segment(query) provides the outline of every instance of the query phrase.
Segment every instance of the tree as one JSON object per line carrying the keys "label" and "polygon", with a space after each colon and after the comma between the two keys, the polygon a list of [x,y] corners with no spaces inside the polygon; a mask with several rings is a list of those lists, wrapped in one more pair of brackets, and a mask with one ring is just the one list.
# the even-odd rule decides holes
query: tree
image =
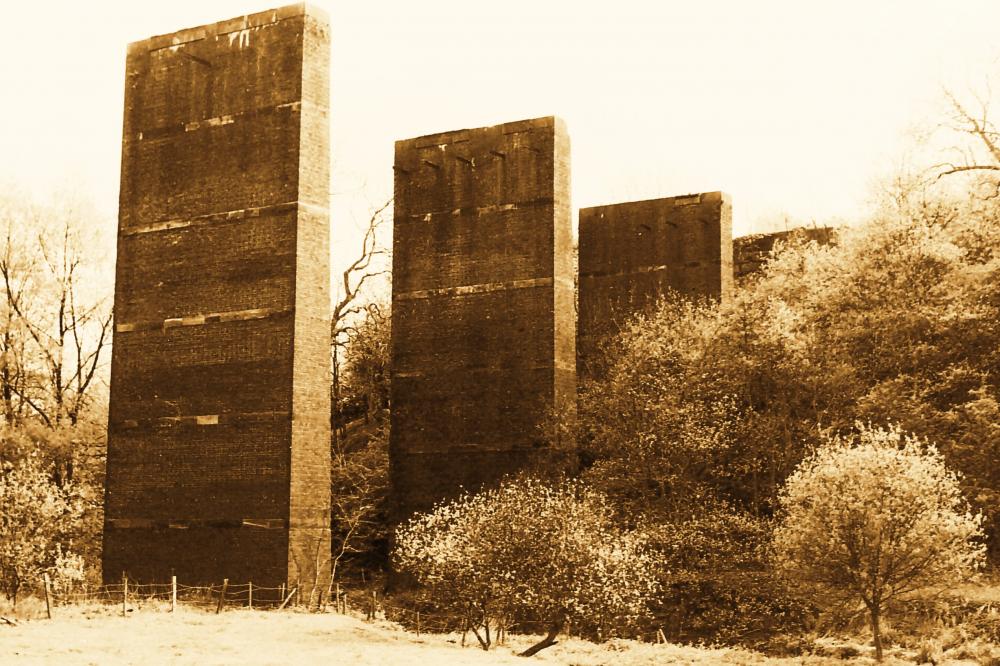
{"label": "tree", "polygon": [[[388,462],[389,339],[390,321],[388,306],[370,303],[363,308],[363,319],[347,331],[347,343],[344,349],[340,379],[341,404],[337,416],[344,422],[343,433],[333,440],[332,451],[331,495],[332,499],[331,525],[333,537],[332,572],[335,577],[343,561],[354,555],[385,556],[384,544],[388,536],[386,504],[389,489]],[[346,424],[352,418],[350,429]]]}
{"label": "tree", "polygon": [[58,587],[83,578],[83,560],[71,551],[72,536],[80,531],[79,523],[83,514],[84,502],[77,485],[69,481],[57,486],[39,454],[33,452],[12,463],[3,463],[0,469],[0,586],[6,596],[16,604],[19,592],[27,585],[37,584],[42,575],[48,573]]}
{"label": "tree", "polygon": [[82,231],[85,225],[81,212],[74,206],[44,207],[28,202],[9,201],[0,206],[0,321],[0,397],[4,421],[8,424],[18,424],[28,418],[38,419],[51,428],[65,422],[75,425],[95,401],[94,388],[101,376],[102,362],[110,342],[112,314],[108,299],[104,297],[98,268],[88,260],[88,254],[98,254],[94,249],[86,247]]}
{"label": "tree", "polygon": [[343,357],[353,335],[357,330],[355,325],[357,316],[371,317],[378,314],[378,306],[362,302],[361,296],[364,285],[378,276],[388,274],[388,269],[377,267],[378,259],[387,256],[388,251],[379,244],[379,231],[383,223],[385,212],[392,203],[391,198],[373,211],[368,220],[362,240],[361,248],[357,257],[341,274],[340,296],[334,305],[331,315],[331,348],[333,367],[332,401],[333,407],[333,433],[334,447],[338,448],[346,423],[343,411],[342,379]]}
{"label": "tree", "polygon": [[937,179],[956,174],[965,174],[979,177],[978,184],[985,193],[986,198],[1000,198],[1000,132],[990,118],[990,96],[976,96],[977,110],[959,100],[951,90],[944,90],[944,96],[950,108],[952,118],[948,126],[953,132],[972,140],[971,145],[967,143],[954,146],[950,152],[957,154],[950,160],[933,166],[932,170],[937,174]]}
{"label": "tree", "polygon": [[491,627],[503,630],[514,621],[543,621],[548,628],[546,636],[521,654],[528,657],[553,644],[569,619],[576,626],[608,631],[623,630],[647,612],[647,603],[657,591],[655,566],[641,533],[620,528],[608,499],[575,480],[549,485],[530,478],[504,481],[499,487],[473,495],[467,494],[426,514],[415,517],[398,530],[393,560],[400,571],[410,573],[440,599],[463,613],[484,651],[492,645]]}
{"label": "tree", "polygon": [[948,470],[939,451],[895,427],[881,428],[859,425],[857,438],[831,437],[795,469],[780,495],[781,517],[773,538],[777,565],[791,578],[820,593],[819,598],[828,603],[836,597],[860,600],[868,611],[878,661],[883,655],[881,620],[889,604],[901,596],[928,586],[940,586],[967,579],[985,563],[985,547],[980,543],[982,516],[970,514],[956,475]]}

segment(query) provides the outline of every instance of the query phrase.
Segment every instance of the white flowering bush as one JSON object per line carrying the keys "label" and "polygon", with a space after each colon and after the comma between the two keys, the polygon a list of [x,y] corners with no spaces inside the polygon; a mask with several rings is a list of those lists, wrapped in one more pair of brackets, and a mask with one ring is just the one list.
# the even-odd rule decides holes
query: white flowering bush
{"label": "white flowering bush", "polygon": [[60,486],[53,480],[51,472],[35,452],[14,461],[0,464],[0,587],[7,598],[16,604],[18,594],[26,587],[37,586],[45,573],[49,574],[57,590],[64,589],[74,582],[83,579],[83,559],[71,551],[70,536],[78,531],[85,505],[74,483],[65,480]]}
{"label": "white flowering bush", "polygon": [[820,593],[817,598],[829,602],[838,598],[863,602],[870,619],[877,659],[882,657],[880,620],[891,601],[923,587],[945,585],[970,578],[985,562],[981,514],[972,515],[962,495],[957,475],[946,468],[943,456],[933,447],[897,427],[881,428],[859,425],[857,438],[830,438],[802,463],[788,479],[779,497],[781,518],[774,534],[775,563],[788,576]]}
{"label": "white flowering bush", "polygon": [[464,612],[483,649],[490,649],[491,632],[519,621],[542,621],[548,625],[548,636],[524,653],[530,655],[552,644],[569,620],[577,626],[600,628],[609,633],[630,626],[647,613],[647,602],[657,593],[656,563],[640,533],[620,528],[605,496],[573,480],[551,485],[529,478],[505,482],[496,488],[474,495],[467,494],[424,515],[416,516],[398,530],[393,558],[398,570],[411,574],[433,594],[438,602]]}

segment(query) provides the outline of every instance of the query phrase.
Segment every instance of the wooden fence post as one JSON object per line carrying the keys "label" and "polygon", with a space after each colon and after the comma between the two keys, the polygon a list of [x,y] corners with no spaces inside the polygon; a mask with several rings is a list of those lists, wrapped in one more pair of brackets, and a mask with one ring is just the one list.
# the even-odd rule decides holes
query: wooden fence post
{"label": "wooden fence post", "polygon": [[248,607],[252,609],[253,605],[253,585],[251,580],[248,584],[248,595],[249,593],[248,602]]}
{"label": "wooden fence post", "polygon": [[51,607],[50,592],[50,578],[47,572],[44,576],[45,600],[47,617],[48,619],[52,619]]}
{"label": "wooden fence post", "polygon": [[177,594],[177,579],[176,575],[172,575],[171,580],[171,613],[175,612],[176,608]]}
{"label": "wooden fence post", "polygon": [[293,588],[284,599],[278,608],[279,611],[283,609],[296,593],[298,591],[297,588]]}
{"label": "wooden fence post", "polygon": [[224,602],[225,596],[228,586],[228,578],[224,578],[223,584],[221,589],[217,607],[216,614],[218,614],[221,612]]}
{"label": "wooden fence post", "polygon": [[[279,589],[279,602],[283,602],[283,601],[285,597],[285,583],[281,583]],[[283,607],[284,603],[281,603],[282,608]]]}
{"label": "wooden fence post", "polygon": [[416,633],[418,638],[420,638],[421,630],[420,611],[416,611]]}
{"label": "wooden fence post", "polygon": [[336,608],[338,613],[342,613],[341,606],[341,592],[340,585],[338,582],[336,585]]}
{"label": "wooden fence post", "polygon": [[127,576],[123,571],[122,581],[123,580],[122,612],[122,617],[126,617],[126,612],[128,589],[128,580]]}

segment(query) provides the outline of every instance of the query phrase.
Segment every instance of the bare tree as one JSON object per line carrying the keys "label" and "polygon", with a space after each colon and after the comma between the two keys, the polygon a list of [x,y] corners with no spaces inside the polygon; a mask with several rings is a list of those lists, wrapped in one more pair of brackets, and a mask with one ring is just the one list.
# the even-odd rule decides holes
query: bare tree
{"label": "bare tree", "polygon": [[4,420],[15,425],[31,415],[51,428],[64,423],[75,425],[93,398],[92,392],[110,339],[112,312],[107,298],[101,295],[98,285],[88,284],[86,253],[79,234],[79,221],[73,209],[57,210],[43,209],[33,206],[7,206],[3,212],[5,225],[0,254],[0,337],[0,395]]}
{"label": "bare tree", "polygon": [[[379,244],[378,232],[385,220],[385,213],[392,204],[391,198],[373,211],[368,220],[362,240],[360,252],[357,258],[341,273],[342,293],[333,308],[331,319],[331,348],[333,364],[333,375],[332,396],[335,414],[339,414],[341,400],[343,360],[344,350],[349,343],[351,334],[356,330],[352,323],[355,317],[367,310],[361,298],[362,289],[369,280],[389,273],[388,268],[379,268],[375,258],[388,256],[388,251]],[[343,424],[335,418],[333,435],[335,448],[339,449],[343,434]]]}
{"label": "bare tree", "polygon": [[938,180],[946,176],[961,173],[970,173],[985,176],[981,184],[990,191],[985,195],[987,199],[1000,197],[1000,132],[995,124],[990,118],[990,100],[992,94],[988,86],[986,96],[975,95],[977,108],[964,104],[948,89],[943,92],[952,112],[952,121],[947,127],[953,131],[973,139],[971,144],[956,146],[952,150],[957,154],[955,159],[934,165]]}

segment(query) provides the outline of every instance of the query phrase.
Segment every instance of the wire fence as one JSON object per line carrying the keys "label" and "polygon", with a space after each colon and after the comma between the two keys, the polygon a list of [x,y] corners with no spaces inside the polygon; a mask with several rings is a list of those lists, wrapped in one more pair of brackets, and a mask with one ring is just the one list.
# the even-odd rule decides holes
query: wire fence
{"label": "wire fence", "polygon": [[[416,634],[460,634],[463,646],[474,625],[465,614],[432,611],[391,603],[374,588],[347,589],[336,583],[321,591],[303,592],[298,585],[262,586],[249,581],[245,583],[230,583],[227,579],[220,584],[200,585],[182,584],[174,576],[170,583],[136,583],[123,578],[123,582],[96,586],[83,586],[66,591],[54,589],[46,578],[43,585],[46,614],[51,619],[58,611],[58,607],[75,604],[96,603],[120,607],[123,616],[145,607],[173,612],[180,607],[201,609],[218,613],[239,608],[271,611],[294,607],[315,612],[329,612],[362,616],[369,621],[384,619],[395,623]],[[668,642],[661,628],[650,635],[634,636],[639,640],[657,643]],[[503,628],[497,637],[501,643],[512,626]]]}
{"label": "wire fence", "polygon": [[241,608],[273,610],[289,607],[305,608],[311,611],[361,615],[367,620],[386,619],[417,633],[445,634],[463,631],[466,621],[464,616],[425,611],[390,603],[372,587],[346,589],[336,582],[323,591],[303,591],[297,585],[263,586],[252,582],[232,583],[227,580],[220,584],[198,585],[183,584],[173,577],[170,583],[138,583],[123,578],[122,582],[99,585],[83,585],[66,590],[58,589],[47,579],[38,586],[38,596],[44,598],[47,617],[52,618],[60,606],[93,603],[120,607],[123,615],[146,608],[172,611],[180,607],[220,611]]}

